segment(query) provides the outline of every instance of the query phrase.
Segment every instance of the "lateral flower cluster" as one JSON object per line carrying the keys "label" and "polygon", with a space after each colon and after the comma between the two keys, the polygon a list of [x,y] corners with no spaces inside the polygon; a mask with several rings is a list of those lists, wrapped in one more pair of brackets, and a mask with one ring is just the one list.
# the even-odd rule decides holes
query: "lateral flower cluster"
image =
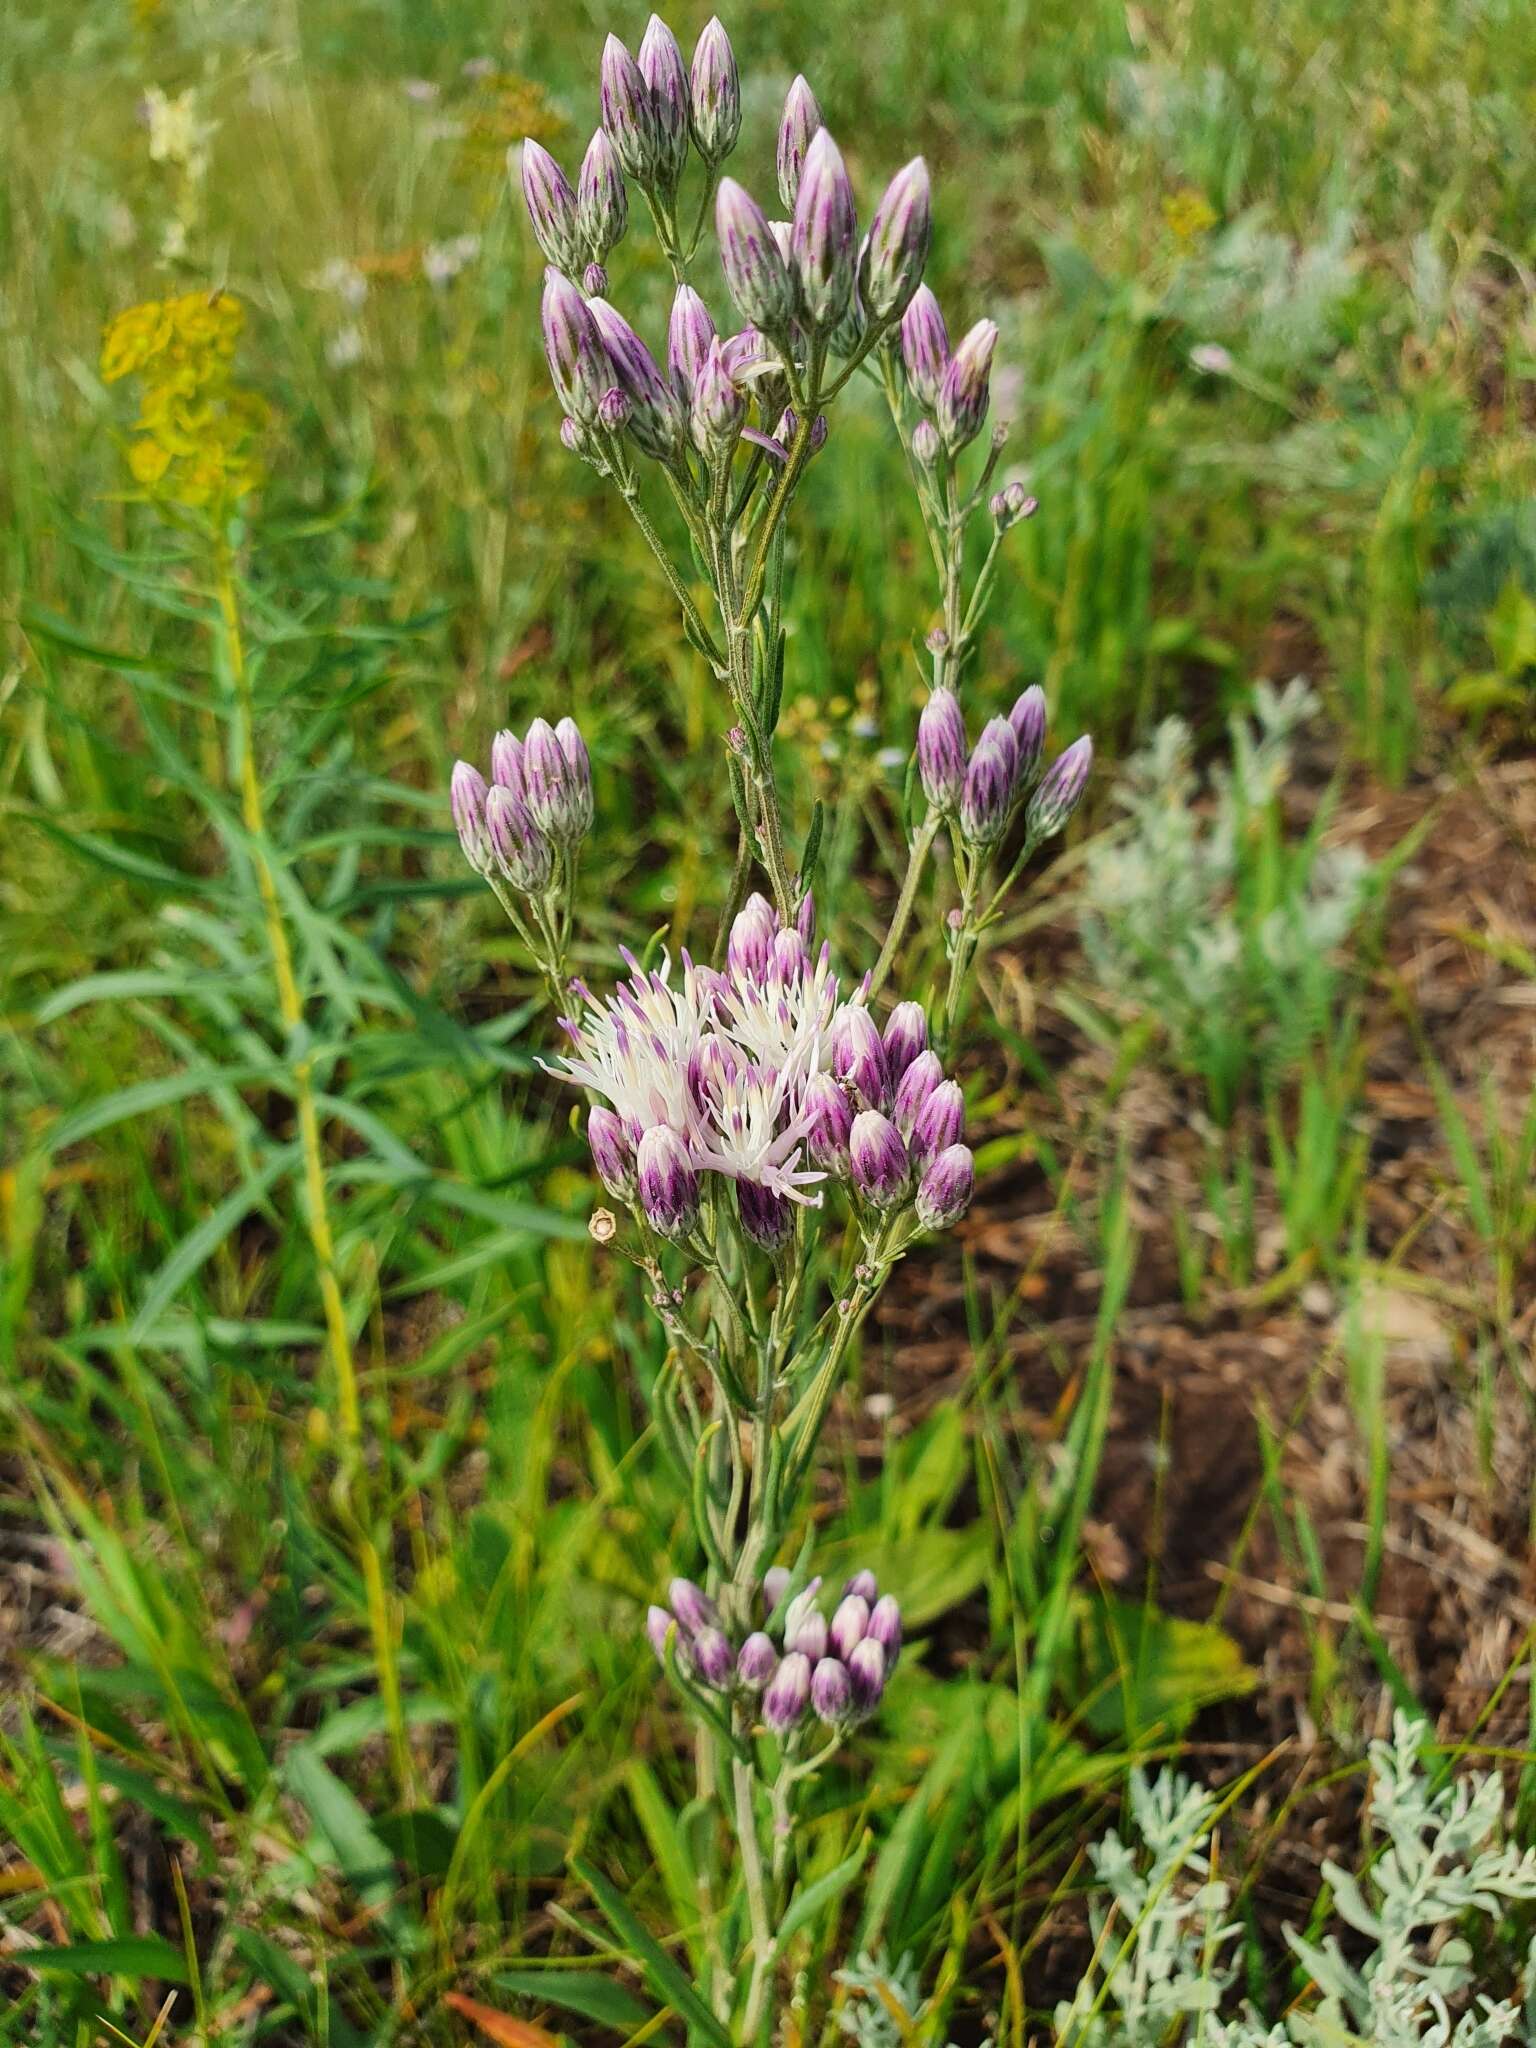
{"label": "lateral flower cluster", "polygon": [[796,1209],[819,1205],[828,1180],[846,1186],[870,1229],[905,1211],[924,1229],[946,1228],[964,1214],[975,1179],[960,1090],[929,1046],[925,1012],[912,1000],[896,1004],[882,1028],[859,996],[843,1001],[825,942],[814,954],[809,900],[795,925],[784,925],[765,898],[754,894],[732,922],[723,970],[700,965],[684,953],[680,975],[670,960],[647,972],[626,952],[631,977],[601,1004],[576,983],[585,1004],[578,1016],[561,1019],[572,1045],[552,1069],[602,1099],[589,1113],[588,1135],[595,1166],[608,1189],[665,1239],[687,1241],[729,1200],[744,1237],[767,1251],[779,1252],[794,1238]]}

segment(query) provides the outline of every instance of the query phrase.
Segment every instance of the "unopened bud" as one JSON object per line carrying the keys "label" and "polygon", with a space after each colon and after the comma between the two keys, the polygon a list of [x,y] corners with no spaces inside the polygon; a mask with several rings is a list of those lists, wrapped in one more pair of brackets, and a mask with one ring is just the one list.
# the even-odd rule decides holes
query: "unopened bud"
{"label": "unopened bud", "polygon": [[937,405],[944,375],[950,359],[949,337],[939,302],[926,284],[919,286],[903,316],[900,331],[902,360],[911,389],[924,409],[931,413]]}
{"label": "unopened bud", "polygon": [[600,65],[600,105],[602,125],[612,143],[624,171],[646,189],[656,186],[663,153],[660,125],[650,91],[632,55],[616,36],[609,34]]}
{"label": "unopened bud", "polygon": [[828,130],[820,127],[813,136],[805,156],[794,213],[792,253],[802,315],[812,329],[827,334],[840,323],[852,298],[855,278],[856,229],[853,192],[841,153]]}
{"label": "unopened bud", "polygon": [[927,1167],[919,1184],[915,1205],[918,1221],[925,1230],[949,1229],[964,1214],[970,1203],[974,1188],[974,1158],[968,1146],[955,1142],[940,1152]]}
{"label": "unopened bud", "polygon": [[803,1717],[810,1700],[812,1671],[810,1661],[803,1653],[791,1652],[782,1659],[763,1697],[763,1719],[772,1732],[782,1737],[798,1724]]}
{"label": "unopened bud", "polygon": [[823,1657],[815,1666],[811,1684],[811,1703],[817,1716],[824,1724],[834,1727],[844,1725],[851,1719],[852,1691],[847,1667],[837,1658]]}
{"label": "unopened bud", "polygon": [[578,198],[558,163],[544,147],[531,138],[524,141],[521,151],[521,184],[535,239],[548,262],[571,274],[580,266],[584,238],[580,232]]}
{"label": "unopened bud", "polygon": [[994,844],[1004,833],[1016,793],[1019,749],[1011,727],[1005,717],[990,720],[977,742],[968,765],[960,804],[960,828],[966,839],[977,847]]}
{"label": "unopened bud", "polygon": [[856,1189],[872,1207],[883,1210],[899,1206],[905,1199],[910,1186],[910,1169],[906,1148],[896,1127],[878,1110],[864,1110],[855,1118],[850,1137],[851,1176]]}
{"label": "unopened bud", "polygon": [[780,1251],[793,1237],[794,1223],[792,1207],[783,1197],[751,1181],[743,1179],[737,1182],[738,1211],[743,1231],[749,1239],[763,1249],[772,1252]]}
{"label": "unopened bud", "polygon": [[1030,803],[1026,816],[1026,830],[1032,839],[1040,841],[1061,831],[1080,802],[1092,766],[1093,748],[1091,739],[1085,734],[1063,751],[1043,778]]}
{"label": "unopened bud", "polygon": [[736,180],[723,178],[716,197],[716,225],[722,265],[732,300],[747,320],[771,335],[781,335],[788,328],[795,311],[795,295],[783,254],[760,207]]}
{"label": "unopened bud", "polygon": [[966,776],[966,735],[963,715],[956,693],[943,685],[931,692],[919,722],[917,748],[919,773],[927,799],[943,816],[952,813],[959,803]]}
{"label": "unopened bud", "polygon": [[788,212],[794,212],[800,187],[802,170],[812,139],[823,126],[821,113],[812,91],[803,75],[797,75],[790,86],[785,102],[778,135],[776,161],[778,187],[782,203]]}
{"label": "unopened bud", "polygon": [[686,1235],[697,1221],[699,1206],[699,1180],[681,1140],[669,1126],[658,1125],[645,1132],[637,1151],[637,1187],[642,1207],[651,1226],[664,1236],[674,1238]]}
{"label": "unopened bud", "polygon": [[741,100],[737,67],[728,36],[717,18],[712,18],[699,36],[690,66],[690,122],[695,145],[706,160],[716,165],[733,151],[741,126]]}
{"label": "unopened bud", "polygon": [[[578,179],[577,220],[580,236],[594,265],[601,267],[609,251],[624,237],[628,220],[627,190],[617,152],[604,129],[595,130],[583,159]],[[603,290],[589,285],[588,290]]]}
{"label": "unopened bud", "polygon": [[984,424],[990,401],[990,373],[999,333],[994,322],[985,319],[976,323],[956,346],[943,377],[936,410],[936,420],[941,440],[951,454],[957,453],[976,437]]}
{"label": "unopened bud", "polygon": [[690,95],[688,75],[677,43],[669,27],[654,13],[649,20],[637,54],[637,69],[648,88],[659,138],[656,178],[657,187],[668,196],[676,189],[686,163],[689,137]]}
{"label": "unopened bud", "polygon": [[736,1674],[738,1682],[748,1691],[760,1693],[772,1677],[778,1661],[778,1653],[770,1637],[760,1630],[747,1636],[737,1659]]}
{"label": "unopened bud", "polygon": [[882,1035],[890,1081],[898,1087],[910,1065],[926,1047],[928,1035],[926,1013],[920,1003],[908,1000],[896,1005],[887,1020]]}
{"label": "unopened bud", "polygon": [[926,163],[917,157],[894,176],[879,202],[864,243],[859,270],[859,292],[869,319],[884,325],[904,311],[920,283],[928,251],[930,231],[930,188]]}

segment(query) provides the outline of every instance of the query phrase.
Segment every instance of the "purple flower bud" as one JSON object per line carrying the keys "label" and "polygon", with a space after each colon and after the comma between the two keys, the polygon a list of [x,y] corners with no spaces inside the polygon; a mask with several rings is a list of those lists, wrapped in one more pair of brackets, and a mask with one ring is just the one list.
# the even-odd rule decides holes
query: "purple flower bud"
{"label": "purple flower bud", "polygon": [[804,891],[796,910],[796,930],[808,954],[814,940],[815,930],[815,905],[812,891],[808,888]]}
{"label": "purple flower bud", "polygon": [[929,1098],[944,1081],[942,1065],[937,1055],[931,1050],[924,1050],[916,1056],[903,1074],[897,1087],[893,1107],[893,1119],[904,1138],[910,1139],[918,1115]]}
{"label": "purple flower bud", "polygon": [[450,807],[464,855],[471,865],[483,873],[488,872],[492,856],[486,825],[485,809],[487,788],[484,778],[472,765],[461,760],[455,764],[450,781]]}
{"label": "purple flower bud", "polygon": [[825,1725],[834,1726],[846,1724],[852,1713],[852,1690],[847,1669],[839,1659],[824,1656],[816,1665],[811,1683],[811,1702],[816,1715]]}
{"label": "purple flower bud", "polygon": [[589,297],[602,296],[607,292],[609,282],[607,270],[601,262],[590,262],[584,269],[582,275],[582,288]]}
{"label": "purple flower bud", "polygon": [[580,236],[595,265],[601,266],[610,250],[625,237],[628,217],[627,194],[619,158],[606,132],[600,127],[592,136],[582,162],[578,178],[577,223]]}
{"label": "purple flower bud", "polygon": [[707,1685],[718,1690],[728,1686],[735,1672],[735,1657],[729,1640],[718,1627],[705,1627],[696,1633],[691,1644],[692,1655],[699,1675]]}
{"label": "purple flower bud", "polygon": [[822,115],[813,93],[803,75],[797,75],[790,86],[785,102],[778,136],[776,156],[778,188],[785,209],[793,213],[800,187],[802,169],[811,140],[823,126]]}
{"label": "purple flower bud", "polygon": [[817,128],[806,151],[794,210],[792,256],[802,313],[813,330],[826,334],[840,322],[852,298],[855,274],[856,233],[854,197],[842,156],[828,129]]}
{"label": "purple flower bud", "polygon": [[585,807],[575,787],[566,755],[553,728],[541,717],[530,723],[523,747],[522,765],[527,808],[534,824],[559,843],[574,843],[585,829],[583,814],[590,823],[590,788]]}
{"label": "purple flower bud", "polygon": [[499,783],[491,785],[485,801],[486,832],[496,864],[505,878],[525,894],[538,895],[547,889],[553,873],[554,862],[551,844],[532,816],[528,805]]}
{"label": "purple flower bud", "polygon": [[944,374],[950,359],[948,331],[937,298],[925,283],[919,286],[903,316],[900,331],[902,358],[910,386],[923,407],[930,412],[936,407]]}
{"label": "purple flower bud", "polygon": [[829,1637],[828,1625],[825,1616],[818,1610],[812,1609],[803,1616],[793,1628],[786,1628],[785,1640],[787,1649],[805,1654],[813,1664],[826,1655]]}
{"label": "purple flower bud", "polygon": [[646,1634],[658,1660],[665,1667],[668,1638],[674,1622],[674,1617],[669,1610],[653,1604],[648,1607],[645,1628]]}
{"label": "purple flower bud", "polygon": [[916,1213],[922,1228],[929,1230],[948,1229],[959,1220],[970,1204],[974,1187],[974,1160],[970,1149],[962,1143],[953,1143],[941,1150],[924,1171],[916,1197]]}
{"label": "purple flower bud", "polygon": [[608,1191],[621,1201],[630,1202],[635,1194],[635,1149],[629,1138],[622,1119],[609,1108],[600,1105],[592,1107],[588,1117],[587,1136],[595,1168]]}
{"label": "purple flower bud", "polygon": [[943,450],[937,428],[927,418],[917,421],[911,436],[911,450],[914,460],[925,470],[935,467]]}
{"label": "purple flower bud", "polygon": [[727,944],[727,964],[730,972],[741,980],[759,982],[765,979],[774,941],[779,928],[777,916],[771,904],[758,892],[753,892],[733,920]]}
{"label": "purple flower bud", "polygon": [[554,387],[564,410],[584,427],[595,425],[601,400],[613,382],[613,373],[594,318],[579,288],[554,267],[546,269],[541,311],[543,338]]}
{"label": "purple flower bud", "polygon": [[567,451],[590,461],[594,455],[593,445],[589,431],[576,420],[568,416],[562,419],[559,431],[560,440]]}
{"label": "purple flower bud", "polygon": [[662,156],[662,138],[657,113],[650,91],[633,57],[616,35],[608,35],[600,65],[600,108],[602,125],[613,144],[624,171],[646,189],[655,185]]}
{"label": "purple flower bud", "polygon": [[716,224],[722,265],[732,300],[746,319],[771,335],[784,333],[793,318],[796,304],[789,271],[768,223],[760,208],[742,186],[728,177],[721,180],[716,201]]}
{"label": "purple flower bud", "polygon": [[878,1585],[874,1572],[868,1568],[862,1568],[847,1581],[843,1589],[844,1596],[858,1595],[871,1607],[878,1596]]}
{"label": "purple flower bud", "polygon": [[699,294],[685,283],[676,290],[669,320],[668,341],[668,373],[674,389],[685,405],[691,402],[699,374],[716,332],[712,319]]}
{"label": "purple flower bud", "polygon": [[963,836],[974,845],[985,846],[996,842],[1005,831],[1016,792],[1019,746],[1007,718],[995,718],[988,722],[974,748],[966,772],[960,807],[960,823]]}
{"label": "purple flower bud", "polygon": [[882,1035],[890,1081],[899,1088],[901,1080],[912,1063],[927,1047],[928,1031],[925,1011],[920,1003],[909,1000],[896,1004],[887,1020]]}
{"label": "purple flower bud", "polygon": [[920,1172],[940,1153],[956,1144],[963,1134],[965,1117],[963,1092],[954,1080],[944,1080],[929,1093],[914,1117],[910,1145],[913,1166]]}
{"label": "purple flower bud", "polygon": [[1091,738],[1085,734],[1068,746],[1048,770],[1031,800],[1026,816],[1026,831],[1031,840],[1038,842],[1061,831],[1079,803],[1092,766],[1093,748]]}
{"label": "purple flower bud", "polygon": [[906,1149],[896,1128],[879,1110],[864,1110],[855,1118],[850,1138],[851,1175],[856,1189],[873,1207],[884,1210],[897,1206],[905,1200],[910,1186],[910,1168]]}
{"label": "purple flower bud", "polygon": [[984,319],[976,323],[959,342],[944,373],[936,409],[936,419],[942,441],[951,454],[957,453],[979,434],[989,409],[991,364],[998,340],[998,328],[994,322]]}
{"label": "purple flower bud", "polygon": [[690,117],[694,142],[702,157],[714,165],[724,160],[734,148],[741,126],[741,101],[737,67],[729,39],[718,18],[711,18],[698,38],[690,69]]}
{"label": "purple flower bud", "polygon": [[739,1179],[737,1183],[738,1211],[743,1231],[749,1239],[765,1250],[772,1252],[782,1249],[794,1235],[793,1207],[781,1196],[749,1180]]}
{"label": "purple flower bud", "polygon": [[866,1636],[854,1646],[847,1660],[847,1666],[854,1714],[857,1719],[866,1718],[877,1707],[885,1689],[887,1670],[886,1655],[880,1643]]}
{"label": "purple flower bud", "polygon": [[577,196],[555,158],[535,140],[525,139],[521,153],[521,184],[535,238],[547,261],[563,271],[574,272],[580,265],[584,237],[580,230]]}
{"label": "purple flower bud", "polygon": [[860,256],[859,293],[870,320],[883,325],[903,313],[919,284],[928,253],[930,230],[930,188],[926,163],[916,157],[892,178],[876,209]]}
{"label": "purple flower bud", "polygon": [[966,735],[963,715],[956,693],[942,685],[931,693],[919,720],[917,754],[920,775],[927,800],[943,815],[951,814],[959,802],[966,776]]}
{"label": "purple flower bud", "polygon": [[763,1697],[763,1718],[770,1730],[782,1738],[802,1719],[810,1699],[812,1671],[810,1661],[803,1653],[791,1652],[782,1659]]}
{"label": "purple flower bud", "polygon": [[619,387],[630,402],[629,428],[641,450],[659,460],[668,461],[678,454],[685,434],[685,417],[676,393],[664,379],[645,344],[612,305],[601,297],[590,300],[589,309]]}
{"label": "purple flower bud", "polygon": [[660,141],[657,172],[657,184],[665,194],[674,191],[687,161],[690,97],[688,76],[678,44],[669,27],[654,13],[649,20],[637,54],[637,68],[649,91]]}
{"label": "purple flower bud", "polygon": [[1037,500],[1026,494],[1023,484],[1015,481],[991,497],[989,507],[999,532],[1006,531],[1021,519],[1032,516],[1037,508]]}
{"label": "purple flower bud", "polygon": [[773,1675],[778,1659],[778,1653],[770,1637],[761,1630],[748,1635],[737,1658],[736,1674],[738,1682],[750,1692],[761,1692]]}
{"label": "purple flower bud", "polygon": [[884,1047],[877,1027],[869,1011],[860,1003],[845,1003],[833,1014],[829,1029],[829,1045],[833,1075],[850,1085],[868,1106],[875,1107],[889,1099],[889,1076]]}
{"label": "purple flower bud", "polygon": [[697,376],[692,395],[691,432],[695,444],[705,456],[719,459],[730,457],[746,421],[748,405],[747,396],[729,374],[720,342],[716,339],[711,341]]}
{"label": "purple flower bud", "polygon": [[699,1204],[698,1178],[682,1142],[670,1126],[656,1125],[644,1133],[637,1152],[637,1187],[642,1207],[650,1225],[664,1236],[676,1238],[687,1234],[697,1220]]}
{"label": "purple flower bud", "polygon": [[693,1635],[708,1627],[718,1627],[721,1623],[719,1613],[707,1594],[694,1582],[679,1575],[670,1581],[668,1589],[669,1602],[683,1628]]}
{"label": "purple flower bud", "polygon": [[822,1581],[818,1574],[788,1603],[783,1620],[783,1637],[787,1648],[795,1648],[797,1638],[812,1616],[819,1616],[817,1601]]}
{"label": "purple flower bud", "polygon": [[1008,716],[1018,747],[1018,780],[1022,787],[1033,778],[1042,754],[1047,728],[1047,710],[1045,694],[1040,685],[1034,684],[1027,689],[1017,698]]}
{"label": "purple flower bud", "polygon": [[870,1603],[859,1594],[849,1593],[843,1598],[833,1616],[829,1631],[829,1643],[834,1654],[846,1662],[853,1648],[863,1637],[870,1614]]}
{"label": "purple flower bud", "polygon": [[491,751],[492,781],[507,789],[516,797],[521,798],[525,792],[522,765],[522,744],[511,730],[504,729],[497,732],[493,739]]}
{"label": "purple flower bud", "polygon": [[847,1178],[850,1166],[849,1143],[854,1115],[844,1089],[831,1075],[821,1073],[812,1076],[803,1092],[803,1111],[807,1127],[806,1140],[811,1159],[817,1167],[840,1178]]}
{"label": "purple flower bud", "polygon": [[612,387],[604,394],[598,409],[598,426],[605,432],[618,433],[628,424],[632,411],[630,401],[618,387]]}
{"label": "purple flower bud", "polygon": [[894,1596],[888,1594],[881,1597],[872,1609],[865,1639],[877,1642],[884,1651],[888,1676],[895,1668],[902,1642],[902,1625],[899,1605]]}
{"label": "purple flower bud", "polygon": [[769,1567],[763,1578],[762,1591],[765,1618],[771,1617],[788,1589],[792,1579],[791,1569],[783,1566]]}

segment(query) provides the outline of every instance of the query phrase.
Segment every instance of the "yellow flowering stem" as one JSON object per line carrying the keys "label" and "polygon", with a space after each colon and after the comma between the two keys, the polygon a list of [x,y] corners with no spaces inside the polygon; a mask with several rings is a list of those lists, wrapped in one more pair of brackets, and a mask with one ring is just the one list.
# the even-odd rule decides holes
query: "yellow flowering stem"
{"label": "yellow flowering stem", "polygon": [[[304,1166],[306,1222],[315,1261],[337,1394],[345,1477],[358,1489],[358,1560],[397,1774],[403,1792],[410,1786],[411,1769],[387,1589],[366,1503],[366,1466],[362,1458],[364,1432],[355,1358],[338,1273],[325,1187],[324,1160],[310,1054],[304,1053],[292,1065],[293,1087]],[[261,788],[255,760],[255,719],[230,546],[221,534],[215,553],[216,594],[235,707],[242,819],[250,840],[276,985],[280,1018],[291,1042],[303,1026],[303,1005],[270,858]]]}

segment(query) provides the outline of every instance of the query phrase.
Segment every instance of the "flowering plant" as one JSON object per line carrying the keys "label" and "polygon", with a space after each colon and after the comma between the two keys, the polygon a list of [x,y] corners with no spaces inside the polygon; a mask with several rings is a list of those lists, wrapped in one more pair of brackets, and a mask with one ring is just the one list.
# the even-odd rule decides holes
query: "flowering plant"
{"label": "flowering plant", "polygon": [[[636,1263],[669,1345],[653,1395],[657,1430],[691,1506],[702,1585],[680,1575],[646,1622],[651,1644],[698,1726],[698,1800],[734,1831],[737,1885],[718,1891],[711,1855],[698,1872],[709,1966],[693,2000],[717,2039],[766,2040],[791,1993],[784,1969],[797,1927],[794,1810],[798,1788],[882,1702],[902,1642],[899,1601],[861,1570],[828,1617],[796,1532],[819,1441],[859,1329],[893,1268],[916,1237],[957,1223],[973,1193],[963,1088],[946,1066],[976,954],[1014,878],[1080,799],[1092,754],[1084,738],[1046,767],[1047,702],[1032,686],[969,747],[960,697],[1008,529],[1035,509],[1018,481],[992,488],[1006,432],[971,457],[987,420],[996,325],[979,320],[952,349],[939,303],[922,281],[931,229],[929,176],[919,157],[891,178],[861,240],[850,176],[803,77],[790,87],[777,140],[778,191],[789,219],[773,221],[723,168],[741,132],[740,80],[726,31],[711,20],[687,65],[669,29],[653,16],[636,56],[610,36],[601,63],[601,118],[574,183],[535,140],[522,145],[520,182],[546,268],[541,324],[566,447],[613,483],[639,526],[732,710],[725,749],[739,840],[712,961],[625,958],[630,977],[601,999],[570,972],[576,851],[594,816],[588,751],[570,719],[496,736],[486,774],[460,762],[451,795],[463,852],[494,888],[559,1004],[568,1045],[548,1069],[589,1096],[588,1135],[596,1171],[631,1223],[598,1209],[591,1230]],[[819,806],[796,852],[773,756],[785,672],[785,531],[805,470],[828,442],[830,407],[859,372],[882,387],[910,466],[938,577],[941,621],[927,637],[933,677],[909,780],[926,802],[878,959],[860,979],[842,980],[816,916]],[[608,296],[607,262],[629,225],[631,186],[641,194],[674,280],[664,368]],[[947,843],[956,900],[943,920],[948,983],[885,1003],[934,852]],[[690,274],[711,215],[737,331],[722,334]],[[967,537],[980,518],[990,529],[981,565],[967,578]]]}

